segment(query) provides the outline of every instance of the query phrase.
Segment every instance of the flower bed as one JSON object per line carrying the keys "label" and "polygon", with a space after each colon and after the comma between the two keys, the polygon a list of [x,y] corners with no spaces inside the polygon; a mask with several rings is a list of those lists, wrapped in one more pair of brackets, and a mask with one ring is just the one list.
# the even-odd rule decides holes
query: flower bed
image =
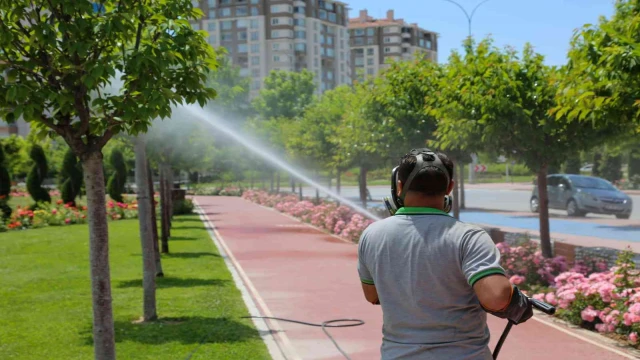
{"label": "flower bed", "polygon": [[[60,226],[78,224],[83,224],[87,222],[87,206],[74,207],[69,204],[64,204],[60,199],[57,202],[49,204],[39,204],[37,209],[17,207],[7,222],[0,222],[0,231],[21,230],[51,226]],[[121,203],[110,201],[107,204],[107,216],[109,220],[133,219],[138,217],[137,201],[133,200],[130,201],[125,197],[125,203]]]}
{"label": "flower bed", "polygon": [[318,204],[308,201],[299,201],[298,196],[294,195],[284,195],[280,194],[274,195],[264,191],[260,191],[246,190],[242,196],[243,198],[264,206],[270,207],[324,230],[353,242],[358,242],[360,236],[363,230],[374,221],[367,219],[345,206],[338,206],[334,203],[322,201]]}
{"label": "flower bed", "polygon": [[244,191],[241,187],[230,186],[228,187],[198,187],[191,191],[189,191],[190,195],[211,196],[242,196]]}

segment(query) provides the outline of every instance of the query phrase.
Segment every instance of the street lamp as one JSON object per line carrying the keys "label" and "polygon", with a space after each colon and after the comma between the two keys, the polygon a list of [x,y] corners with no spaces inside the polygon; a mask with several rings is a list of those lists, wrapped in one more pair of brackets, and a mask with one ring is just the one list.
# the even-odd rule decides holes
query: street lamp
{"label": "street lamp", "polygon": [[471,30],[472,20],[475,13],[478,8],[485,3],[489,1],[490,0],[484,0],[477,4],[473,9],[470,15],[469,14],[464,7],[457,2],[453,0],[443,0],[455,5],[461,9],[465,15],[468,21],[468,33],[470,38],[471,36]]}

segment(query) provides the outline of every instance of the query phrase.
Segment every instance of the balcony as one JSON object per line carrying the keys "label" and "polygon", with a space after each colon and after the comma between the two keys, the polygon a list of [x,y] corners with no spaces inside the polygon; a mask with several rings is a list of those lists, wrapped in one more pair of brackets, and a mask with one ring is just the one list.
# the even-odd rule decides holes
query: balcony
{"label": "balcony", "polygon": [[406,39],[411,38],[411,33],[407,32],[402,32],[401,36],[402,36],[403,39]]}

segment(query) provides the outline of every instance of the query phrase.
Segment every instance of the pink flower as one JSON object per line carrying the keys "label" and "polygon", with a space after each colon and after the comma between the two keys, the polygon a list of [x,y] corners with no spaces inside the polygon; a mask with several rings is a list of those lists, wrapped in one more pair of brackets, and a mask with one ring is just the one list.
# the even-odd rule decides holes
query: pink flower
{"label": "pink flower", "polygon": [[597,311],[591,306],[589,306],[581,312],[581,317],[584,321],[593,322],[598,315],[598,311]]}
{"label": "pink flower", "polygon": [[638,334],[635,332],[633,332],[629,334],[629,340],[632,344],[636,344],[638,340]]}
{"label": "pink flower", "polygon": [[51,212],[54,216],[55,215],[57,214],[57,209],[52,209]]}
{"label": "pink flower", "polygon": [[514,285],[519,285],[525,282],[525,277],[518,275],[514,275],[508,280]]}
{"label": "pink flower", "polygon": [[72,221],[68,218],[66,219],[65,220],[65,224],[70,224],[71,222]]}

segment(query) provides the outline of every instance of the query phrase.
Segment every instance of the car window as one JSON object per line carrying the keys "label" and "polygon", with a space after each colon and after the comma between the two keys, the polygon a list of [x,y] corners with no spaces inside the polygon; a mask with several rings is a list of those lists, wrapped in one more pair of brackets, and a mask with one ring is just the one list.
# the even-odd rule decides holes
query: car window
{"label": "car window", "polygon": [[617,190],[611,183],[603,179],[594,177],[583,177],[575,176],[577,177],[572,177],[572,181],[575,186],[579,188],[591,189],[610,190],[614,191]]}
{"label": "car window", "polygon": [[556,176],[549,176],[547,180],[548,184],[546,185],[551,186],[557,186],[559,182],[559,178]]}
{"label": "car window", "polygon": [[562,184],[566,187],[564,188],[570,189],[571,187],[571,186],[569,182],[566,178],[561,178],[559,182],[559,184]]}

